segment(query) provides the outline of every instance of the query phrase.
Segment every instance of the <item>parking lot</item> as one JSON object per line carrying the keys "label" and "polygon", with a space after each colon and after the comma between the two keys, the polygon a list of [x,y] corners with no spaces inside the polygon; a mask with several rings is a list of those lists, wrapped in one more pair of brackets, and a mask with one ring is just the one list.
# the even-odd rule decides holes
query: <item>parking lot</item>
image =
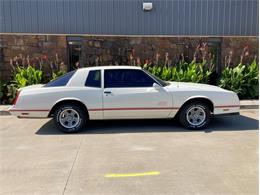
{"label": "parking lot", "polygon": [[1,160],[0,181],[0,194],[73,194],[106,195],[143,194],[148,195],[171,194],[215,194],[258,194],[258,110],[242,110],[240,116],[220,116],[215,118],[210,127],[205,131],[189,131],[184,129],[177,123],[171,120],[140,120],[118,121],[92,121],[88,127],[78,134],[62,134],[55,127],[53,121],[46,119],[18,119],[12,116],[0,116],[0,156]]}

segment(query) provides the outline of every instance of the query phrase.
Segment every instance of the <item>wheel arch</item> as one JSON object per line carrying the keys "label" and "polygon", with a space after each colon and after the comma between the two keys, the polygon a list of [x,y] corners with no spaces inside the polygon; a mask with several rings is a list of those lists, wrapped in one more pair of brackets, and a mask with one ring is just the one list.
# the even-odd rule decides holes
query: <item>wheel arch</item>
{"label": "wheel arch", "polygon": [[211,112],[214,113],[214,105],[213,101],[208,98],[209,97],[203,96],[193,96],[195,97],[191,97],[186,100],[181,106],[179,109],[178,113],[177,114],[188,104],[195,101],[200,101],[207,104],[209,107]]}
{"label": "wheel arch", "polygon": [[81,101],[79,99],[73,98],[65,98],[67,99],[62,99],[56,102],[52,107],[48,115],[48,117],[52,117],[54,113],[57,108],[64,104],[72,104],[80,106],[82,108],[83,108],[87,115],[87,116],[89,120],[89,114],[87,106]]}

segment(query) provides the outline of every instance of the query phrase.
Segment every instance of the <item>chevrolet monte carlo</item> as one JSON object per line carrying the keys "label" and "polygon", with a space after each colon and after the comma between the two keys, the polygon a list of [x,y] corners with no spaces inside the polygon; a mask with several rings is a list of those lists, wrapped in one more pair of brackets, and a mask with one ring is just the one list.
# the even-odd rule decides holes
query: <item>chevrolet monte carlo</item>
{"label": "chevrolet monte carlo", "polygon": [[202,84],[174,82],[169,82],[163,81],[146,71],[138,67],[126,66],[104,66],[98,67],[82,68],[68,73],[44,85],[35,85],[23,88],[19,90],[13,105],[9,110],[11,114],[23,118],[40,118],[53,117],[58,128],[64,132],[69,133],[77,132],[91,120],[124,119],[137,119],[172,118],[177,117],[181,124],[186,128],[195,130],[206,128],[210,122],[213,115],[239,113],[239,99],[236,93],[214,86]]}

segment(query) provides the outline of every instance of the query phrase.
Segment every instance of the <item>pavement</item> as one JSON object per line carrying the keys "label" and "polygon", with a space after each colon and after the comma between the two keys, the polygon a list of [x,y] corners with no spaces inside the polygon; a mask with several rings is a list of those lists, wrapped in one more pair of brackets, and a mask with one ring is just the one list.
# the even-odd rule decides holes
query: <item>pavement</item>
{"label": "pavement", "polygon": [[34,194],[72,195],[76,194],[93,195],[188,195],[193,194],[212,195],[223,194],[227,195],[240,194],[251,195],[258,194],[258,143],[258,131],[259,125],[258,110],[250,109],[244,110],[238,116],[219,116],[215,117],[209,128],[204,131],[189,131],[181,127],[175,122],[171,120],[145,120],[113,121],[93,121],[82,131],[78,134],[64,134],[57,130],[52,120],[46,119],[18,119],[12,116],[0,116],[0,194],[23,194],[27,195]]}

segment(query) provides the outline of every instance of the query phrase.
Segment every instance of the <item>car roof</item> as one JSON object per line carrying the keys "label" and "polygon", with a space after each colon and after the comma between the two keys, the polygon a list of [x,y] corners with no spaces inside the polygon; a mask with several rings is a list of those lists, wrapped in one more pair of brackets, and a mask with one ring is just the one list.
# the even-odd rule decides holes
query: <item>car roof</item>
{"label": "car roof", "polygon": [[95,70],[110,69],[141,69],[141,67],[135,66],[119,65],[121,66],[99,66],[89,67],[81,68],[79,69],[91,70]]}

